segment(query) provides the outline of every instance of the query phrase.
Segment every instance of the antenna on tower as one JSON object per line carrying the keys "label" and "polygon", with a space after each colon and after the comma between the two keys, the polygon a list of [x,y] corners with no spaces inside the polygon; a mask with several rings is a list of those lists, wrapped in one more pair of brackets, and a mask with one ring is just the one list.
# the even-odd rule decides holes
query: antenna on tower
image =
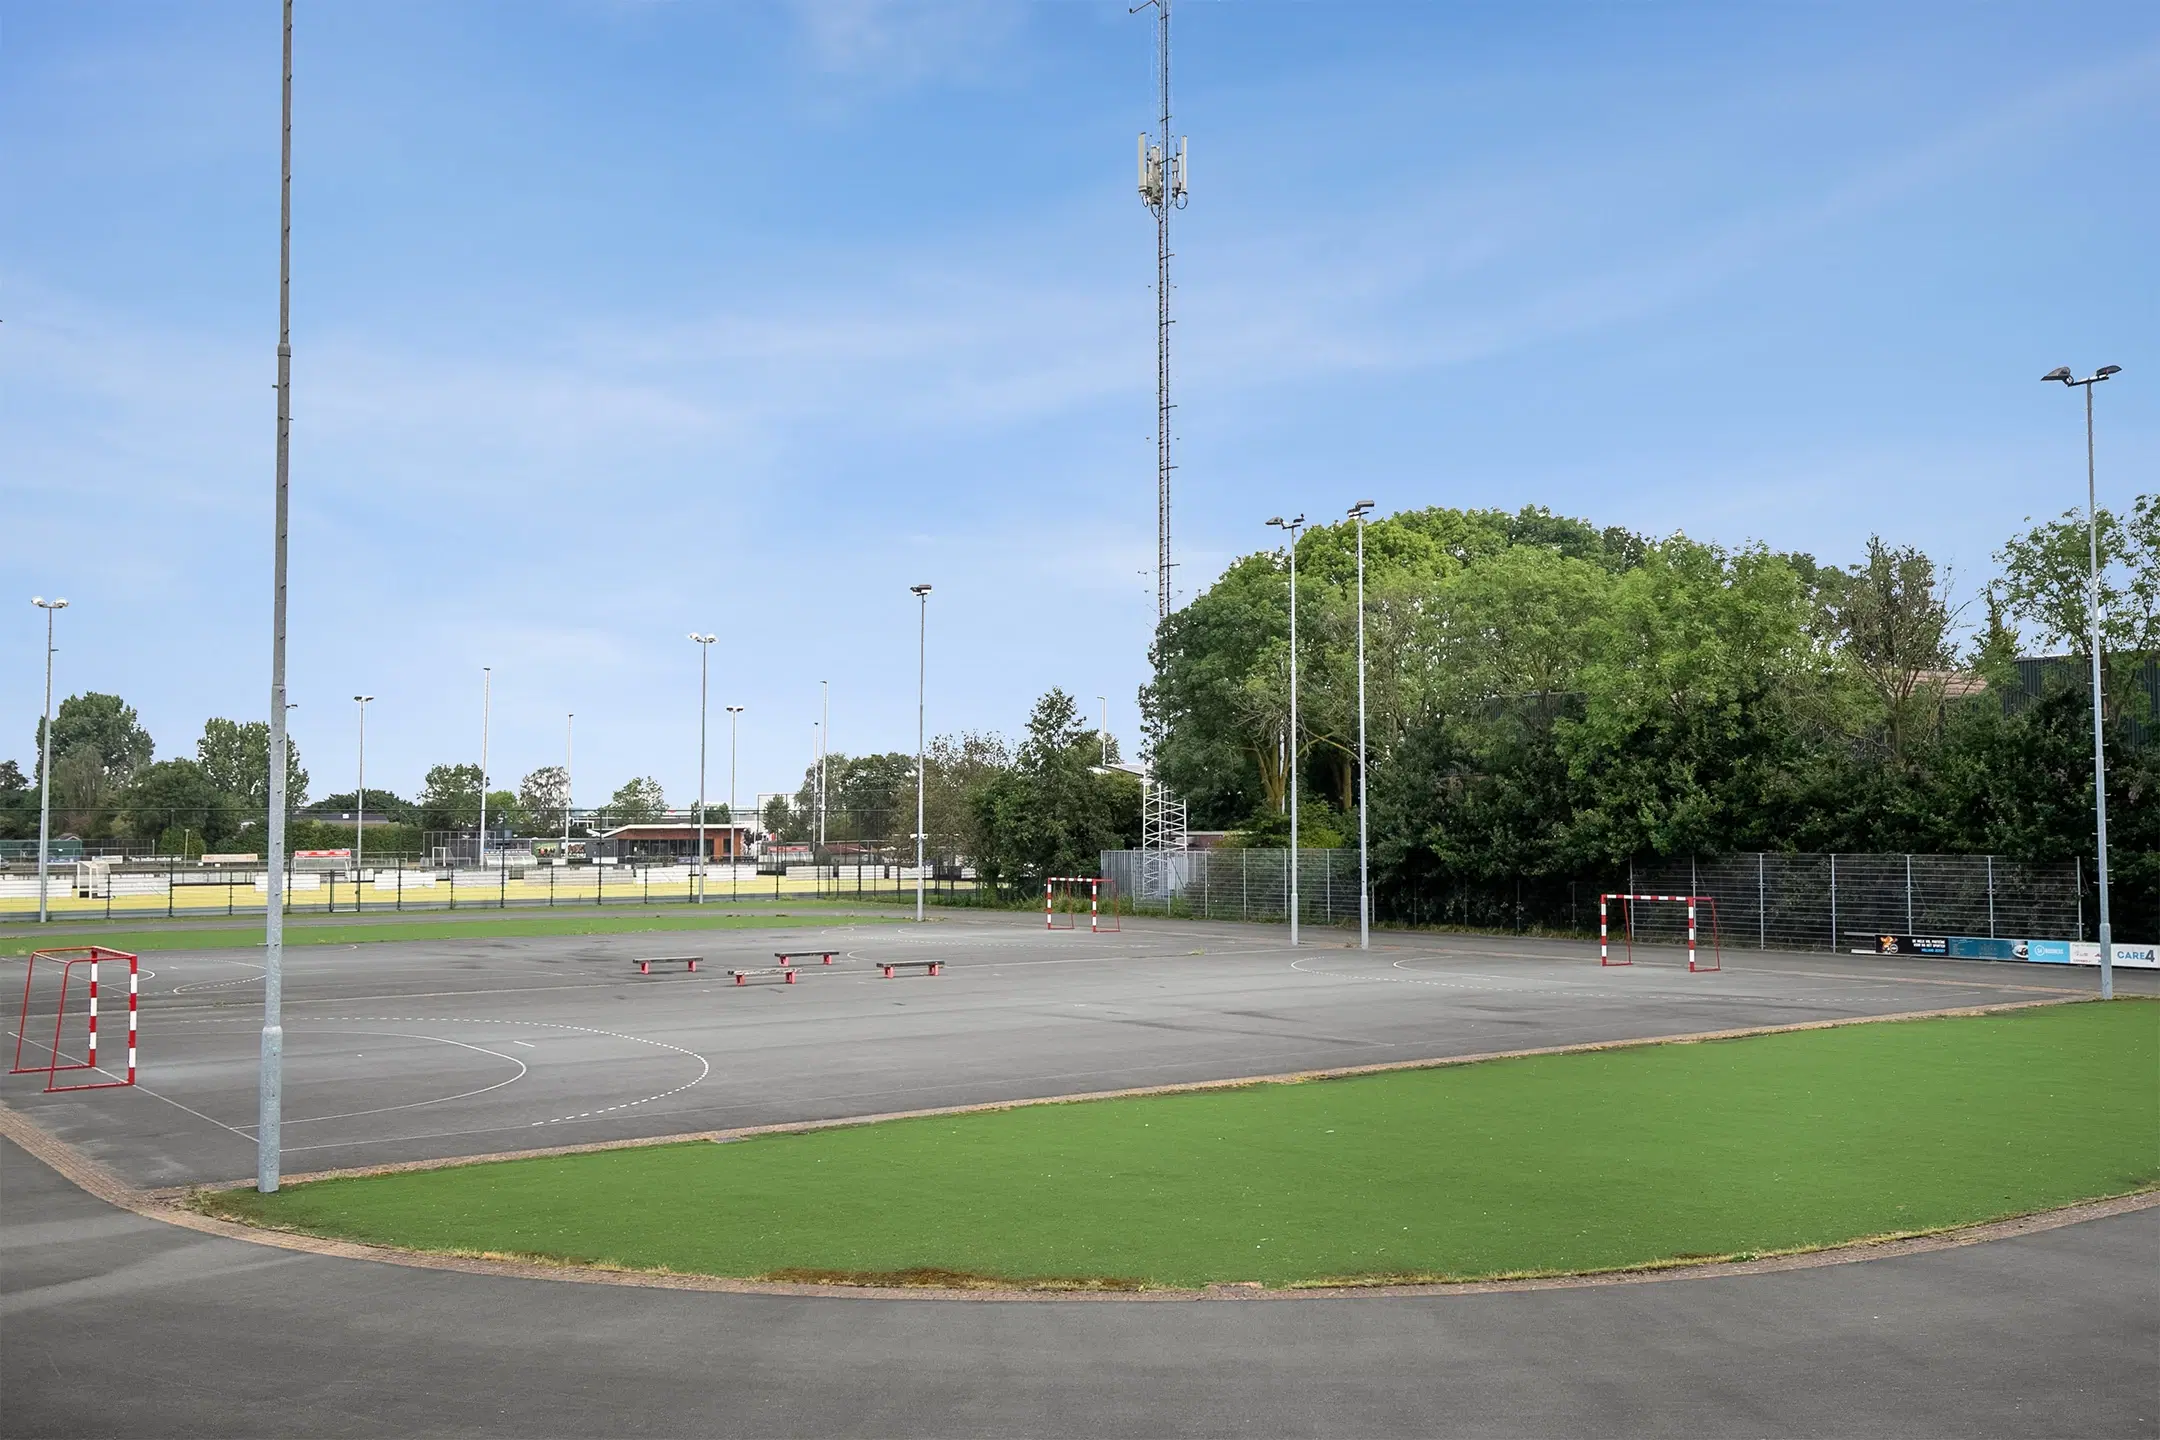
{"label": "antenna on tower", "polygon": [[1167,618],[1172,608],[1171,489],[1172,459],[1170,369],[1171,283],[1170,212],[1187,204],[1187,146],[1182,136],[1173,143],[1171,126],[1170,53],[1171,0],[1144,0],[1128,13],[1157,9],[1157,65],[1159,85],[1159,128],[1154,135],[1140,135],[1138,189],[1156,219],[1158,247],[1157,290],[1158,308],[1158,542],[1157,572],[1158,623]]}

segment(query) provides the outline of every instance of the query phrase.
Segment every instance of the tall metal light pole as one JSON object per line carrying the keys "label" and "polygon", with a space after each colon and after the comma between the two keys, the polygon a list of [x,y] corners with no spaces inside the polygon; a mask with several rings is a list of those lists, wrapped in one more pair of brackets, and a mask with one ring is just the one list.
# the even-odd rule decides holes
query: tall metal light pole
{"label": "tall metal light pole", "polygon": [[275,1193],[280,1181],[282,1090],[282,935],[286,833],[287,707],[286,676],[291,348],[290,339],[290,277],[293,0],[283,0],[279,341],[277,349],[273,595],[273,642],[268,751],[264,1020],[261,1033],[257,1136],[258,1192]]}
{"label": "tall metal light pole", "polygon": [[1300,942],[1299,889],[1300,854],[1299,849],[1299,739],[1297,673],[1296,549],[1306,517],[1300,514],[1293,519],[1271,518],[1267,524],[1285,531],[1289,538],[1290,625],[1289,657],[1290,715],[1286,754],[1286,784],[1288,791],[1290,823],[1289,881],[1290,943],[1294,949]]}
{"label": "tall metal light pole", "polygon": [[1359,945],[1362,950],[1370,947],[1370,907],[1367,771],[1368,765],[1367,730],[1364,571],[1364,532],[1367,514],[1376,504],[1370,500],[1360,500],[1347,512],[1356,525],[1357,599],[1358,740],[1357,744],[1360,929]]}
{"label": "tall metal light pole", "polygon": [[918,719],[916,859],[916,922],[924,922],[925,810],[925,706],[927,597],[933,587],[926,582],[909,587],[919,602]]}
{"label": "tall metal light pole", "polygon": [[1107,698],[1099,695],[1098,700],[1101,710],[1101,720],[1099,732],[1103,766],[1107,768],[1110,762],[1109,734],[1107,724]]}
{"label": "tall metal light pole", "polygon": [[700,647],[700,669],[699,776],[697,810],[697,903],[704,903],[706,894],[705,875],[708,855],[706,841],[706,804],[705,797],[707,741],[707,709],[710,645],[716,641],[717,635],[691,632],[688,637]]}
{"label": "tall metal light pole", "polygon": [[54,614],[70,604],[64,597],[48,601],[41,597],[33,597],[33,603],[46,612],[48,620],[48,642],[46,655],[44,724],[41,733],[42,755],[40,765],[41,789],[38,858],[39,886],[39,924],[48,923],[48,884],[51,774],[52,770],[51,740],[52,726],[52,659],[54,652]]}
{"label": "tall metal light pole", "polygon": [[486,814],[489,773],[489,739],[491,724],[491,667],[483,667],[483,738],[479,793],[478,862],[481,869],[486,869]]}
{"label": "tall metal light pole", "polygon": [[742,832],[736,812],[737,749],[739,717],[746,707],[739,705],[725,706],[730,718],[730,761],[728,798],[731,898],[739,894],[739,841]]}
{"label": "tall metal light pole", "polygon": [[355,817],[355,846],[354,889],[355,914],[360,913],[360,879],[364,858],[365,792],[364,744],[366,705],[375,697],[371,695],[355,695],[354,699],[358,707],[358,738]]}
{"label": "tall metal light pole", "polygon": [[562,848],[558,863],[566,866],[569,859],[569,835],[573,794],[572,785],[572,765],[574,754],[574,712],[567,712],[566,717],[566,746],[565,781],[563,793]]}
{"label": "tall metal light pole", "polygon": [[829,747],[829,682],[821,679],[821,718],[819,726],[819,749],[817,761],[817,844],[821,859],[827,843],[827,754]]}
{"label": "tall metal light pole", "polygon": [[2081,381],[2066,367],[2059,367],[2041,378],[2084,389],[2088,452],[2089,611],[2097,848],[2101,998],[2113,998],[2112,936],[2109,889],[2100,612],[2100,568],[2098,559],[2096,485],[2092,387],[2119,372],[2121,367],[2108,364]]}

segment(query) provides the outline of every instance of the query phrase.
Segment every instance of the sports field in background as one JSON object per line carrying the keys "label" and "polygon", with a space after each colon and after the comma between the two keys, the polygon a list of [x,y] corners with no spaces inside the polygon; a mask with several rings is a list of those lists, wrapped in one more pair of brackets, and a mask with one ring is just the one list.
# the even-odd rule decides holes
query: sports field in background
{"label": "sports field in background", "polygon": [[[717,900],[706,905],[656,910],[626,907],[507,911],[483,909],[453,917],[441,911],[399,915],[378,913],[342,920],[288,918],[283,935],[288,946],[343,945],[373,942],[826,926],[842,923],[893,923],[904,917],[885,911],[862,911],[843,905],[794,900],[787,910],[730,909]],[[0,955],[22,956],[34,950],[93,944],[135,952],[259,947],[265,930],[263,916],[223,925],[181,922],[155,928],[123,924],[13,927],[0,931]]]}
{"label": "sports field in background", "polygon": [[372,1243],[744,1277],[891,1281],[915,1272],[1036,1283],[1186,1286],[1253,1280],[1276,1286],[1335,1279],[1460,1278],[1625,1268],[1682,1258],[1749,1255],[1983,1221],[2160,1184],[2160,1001],[2125,1000],[1974,1017],[1874,1024],[1709,1043],[1674,1044],[1211,1092],[1048,1106],[310,1183],[267,1197],[236,1189],[202,1197],[213,1213]]}

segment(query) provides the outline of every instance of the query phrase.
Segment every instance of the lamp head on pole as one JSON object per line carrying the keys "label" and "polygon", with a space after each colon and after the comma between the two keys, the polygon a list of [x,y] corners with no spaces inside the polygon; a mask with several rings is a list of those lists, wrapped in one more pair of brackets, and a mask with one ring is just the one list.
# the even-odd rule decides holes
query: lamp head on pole
{"label": "lamp head on pole", "polygon": [[376,697],[372,695],[356,695],[353,697],[356,702],[364,704],[370,702]]}
{"label": "lamp head on pole", "polygon": [[2041,377],[2043,382],[2058,381],[2069,387],[2089,386],[2103,381],[2120,372],[2122,366],[2108,365],[2099,368],[2094,374],[2082,380],[2076,378],[2068,366],[2057,367]]}
{"label": "lamp head on pole", "polygon": [[1375,507],[1376,502],[1368,499],[1357,501],[1352,505],[1347,513],[1350,518],[1362,520],[1367,513]]}
{"label": "lamp head on pole", "polygon": [[724,708],[729,714],[738,714],[743,713],[746,707],[739,705],[729,705]]}
{"label": "lamp head on pole", "polygon": [[702,645],[708,645],[715,642],[717,638],[716,634],[701,634],[697,632],[690,632],[687,638]]}
{"label": "lamp head on pole", "polygon": [[51,611],[67,608],[70,602],[63,598],[57,598],[51,601],[47,601],[42,597],[33,597],[33,605]]}
{"label": "lamp head on pole", "polygon": [[923,598],[932,591],[933,585],[926,583],[910,585],[910,593]]}

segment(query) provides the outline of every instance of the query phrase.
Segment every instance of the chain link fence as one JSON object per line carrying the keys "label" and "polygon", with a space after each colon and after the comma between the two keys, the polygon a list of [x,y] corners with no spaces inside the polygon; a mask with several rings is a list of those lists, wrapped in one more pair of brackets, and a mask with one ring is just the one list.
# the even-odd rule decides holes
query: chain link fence
{"label": "chain link fence", "polygon": [[[1762,854],[1645,860],[1598,875],[1501,881],[1412,878],[1375,889],[1374,919],[1385,923],[1595,935],[1599,896],[1610,893],[1708,896],[1722,944],[1761,949],[1836,951],[1866,948],[1869,936],[1927,934],[2018,939],[2087,937],[2086,870],[2078,860],[2027,863],[1986,855]],[[1218,848],[1156,855],[1164,880],[1153,884],[1141,851],[1104,851],[1101,871],[1136,911],[1223,920],[1287,921],[1289,910],[1290,851]],[[1354,926],[1359,915],[1356,850],[1306,850],[1299,853],[1299,912],[1304,924]],[[1635,935],[1651,942],[1685,940],[1685,907],[1647,905],[1635,910]]]}

